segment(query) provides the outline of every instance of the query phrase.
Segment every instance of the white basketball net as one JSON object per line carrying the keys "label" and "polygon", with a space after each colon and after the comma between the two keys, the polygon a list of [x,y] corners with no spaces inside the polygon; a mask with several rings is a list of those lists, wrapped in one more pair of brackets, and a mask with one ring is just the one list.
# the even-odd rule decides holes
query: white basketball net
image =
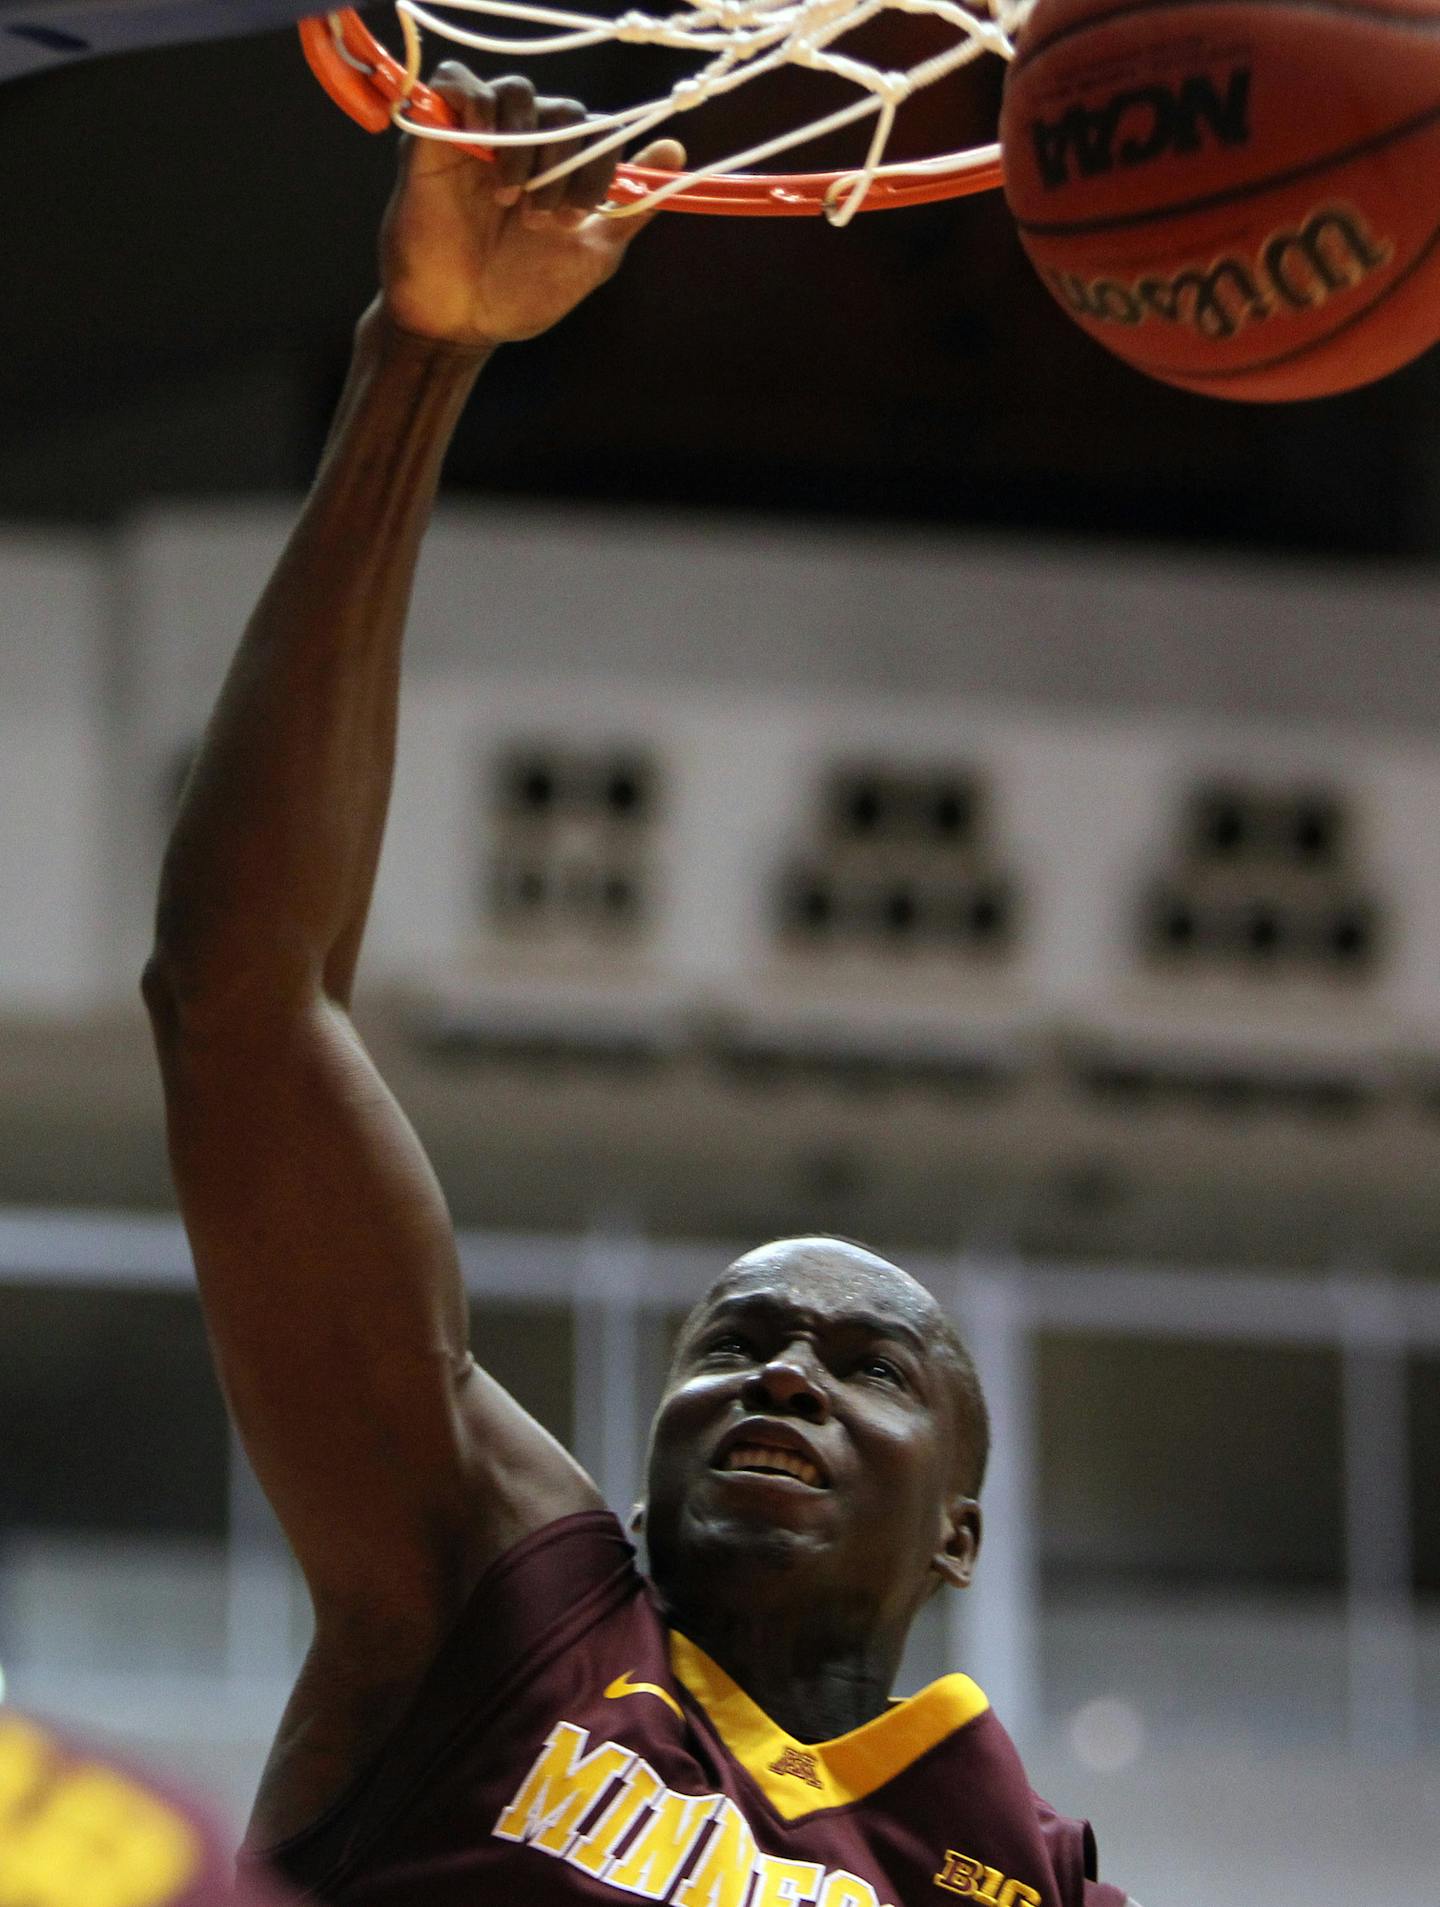
{"label": "white basketball net", "polygon": [[[699,182],[758,165],[806,141],[870,118],[875,121],[863,164],[838,180],[825,209],[833,224],[848,224],[878,177],[960,172],[994,162],[999,150],[994,145],[894,166],[884,161],[898,108],[913,94],[986,53],[1012,58],[1015,36],[1035,0],[778,0],[713,0],[661,16],[635,9],[611,19],[521,0],[446,0],[447,10],[550,30],[528,36],[477,31],[442,17],[416,0],[397,0],[410,84],[419,78],[422,29],[466,48],[524,58],[616,41],[695,52],[701,65],[662,96],[586,122],[582,149],[529,181],[536,189],[635,139],[645,138],[670,119],[788,64],[849,80],[861,93],[857,100],[700,169],[683,173],[640,200],[607,209],[619,217],[648,210]],[[955,42],[907,70],[886,71],[834,49],[834,44],[887,9],[939,19],[955,30]],[[570,129],[484,137],[489,146],[570,142],[577,132]],[[475,136],[417,124],[406,115],[403,99],[394,108],[395,123],[419,136],[465,143]]]}

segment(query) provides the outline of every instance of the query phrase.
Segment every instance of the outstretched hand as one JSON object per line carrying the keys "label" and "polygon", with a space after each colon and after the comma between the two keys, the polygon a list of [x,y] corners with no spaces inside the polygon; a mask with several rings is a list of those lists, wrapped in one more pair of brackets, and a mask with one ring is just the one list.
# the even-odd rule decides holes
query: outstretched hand
{"label": "outstretched hand", "polygon": [[[476,348],[532,337],[554,324],[617,269],[626,249],[650,215],[608,219],[596,213],[614,173],[613,155],[594,160],[541,189],[526,191],[527,181],[578,150],[579,140],[497,149],[493,163],[479,161],[461,146],[412,136],[405,143],[397,183],[381,228],[381,269],[384,305],[393,323],[409,333]],[[581,126],[585,110],[573,100],[537,98],[529,81],[513,76],[486,85],[458,63],[446,62],[432,84],[456,113],[458,124],[484,144],[484,134]],[[639,162],[669,170],[684,165],[683,148],[666,139],[644,149]]]}

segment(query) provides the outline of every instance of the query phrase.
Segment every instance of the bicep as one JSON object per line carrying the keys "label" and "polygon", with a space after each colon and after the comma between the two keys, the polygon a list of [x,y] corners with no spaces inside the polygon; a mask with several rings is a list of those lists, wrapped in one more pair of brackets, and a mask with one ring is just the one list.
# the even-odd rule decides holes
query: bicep
{"label": "bicep", "polygon": [[244,1025],[194,1028],[160,1042],[173,1164],[222,1383],[257,1473],[286,1529],[318,1604],[428,1605],[443,1622],[486,1562],[543,1521],[596,1502],[593,1487],[565,1452],[471,1359],[457,1251],[443,1196],[415,1135],[383,1083],[344,1013],[319,1000]]}

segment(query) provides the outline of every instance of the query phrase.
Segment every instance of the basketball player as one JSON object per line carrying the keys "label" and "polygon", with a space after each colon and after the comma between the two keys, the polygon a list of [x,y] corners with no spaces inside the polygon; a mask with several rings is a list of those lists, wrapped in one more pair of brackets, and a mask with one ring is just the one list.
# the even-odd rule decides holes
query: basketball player
{"label": "basketball player", "polygon": [[[1004,1907],[1122,1907],[1124,1895],[1095,1881],[1090,1831],[1039,1803],[981,1691],[954,1675],[897,1704],[890,1695],[911,1620],[933,1591],[969,1584],[979,1542],[986,1413],[970,1359],[934,1300],[902,1271],[854,1245],[808,1238],[760,1247],[723,1273],[686,1324],[653,1429],[646,1501],[633,1520],[649,1547],[648,1581],[588,1476],[471,1357],[453,1232],[428,1163],[359,1043],[347,1013],[391,784],[401,639],[415,560],[451,426],[494,347],[545,330],[613,271],[639,225],[590,215],[607,184],[603,166],[525,197],[534,158],[512,149],[493,169],[432,143],[410,149],[382,229],[382,295],[359,325],[354,360],[316,486],[238,650],[191,779],[167,856],[147,991],[164,1077],[174,1167],[228,1403],[307,1576],[315,1637],[262,1779],[249,1845],[317,1899],[378,1907],[667,1901],[678,1907],[915,1907],[957,1896]],[[580,110],[507,79],[488,88],[450,67],[443,90],[474,131],[572,124]],[[683,162],[665,143],[649,162]]]}

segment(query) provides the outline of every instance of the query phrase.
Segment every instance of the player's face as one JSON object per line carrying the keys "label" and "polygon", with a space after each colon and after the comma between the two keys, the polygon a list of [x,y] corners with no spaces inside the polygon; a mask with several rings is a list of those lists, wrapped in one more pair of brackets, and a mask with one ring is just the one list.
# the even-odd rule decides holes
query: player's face
{"label": "player's face", "polygon": [[954,1581],[967,1580],[978,1536],[978,1517],[960,1485],[969,1463],[960,1445],[954,1369],[935,1333],[941,1314],[924,1288],[868,1252],[822,1240],[794,1240],[747,1255],[721,1279],[688,1323],[653,1430],[645,1523],[653,1574],[678,1607],[743,1593],[748,1598],[850,1608],[858,1622],[905,1625],[935,1583],[937,1566]]}

